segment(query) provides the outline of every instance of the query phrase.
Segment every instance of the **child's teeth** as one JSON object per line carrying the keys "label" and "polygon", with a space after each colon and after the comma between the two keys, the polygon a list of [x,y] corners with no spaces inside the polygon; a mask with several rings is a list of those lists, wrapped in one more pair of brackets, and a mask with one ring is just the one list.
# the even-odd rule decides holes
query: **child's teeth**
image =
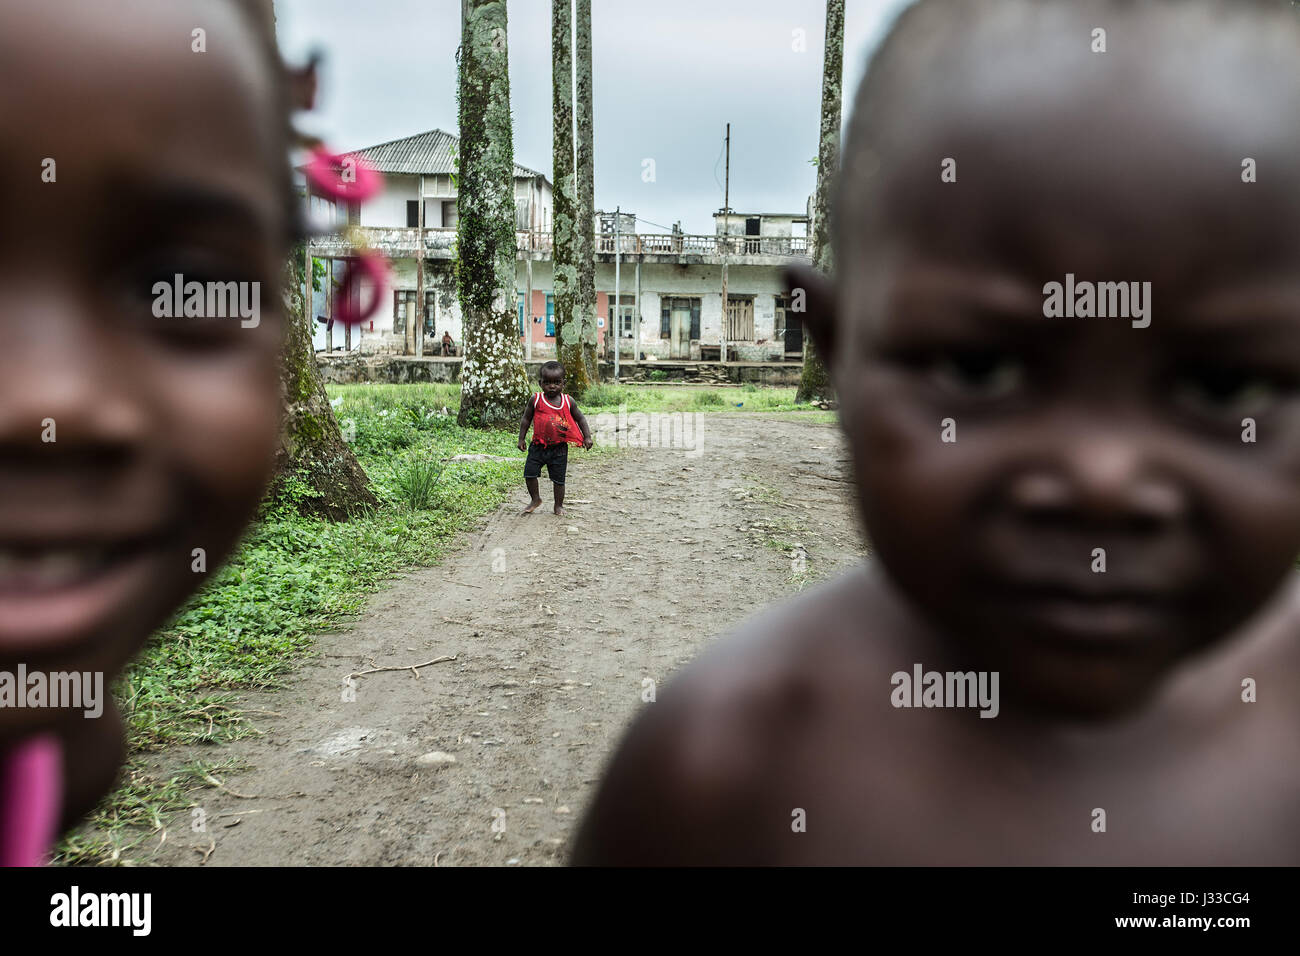
{"label": "child's teeth", "polygon": [[47,552],[32,563],[32,576],[38,584],[59,585],[76,578],[89,564],[84,555],[67,551]]}
{"label": "child's teeth", "polygon": [[20,554],[13,551],[0,550],[0,585],[15,584],[37,587],[57,587],[76,580],[93,570],[99,563],[100,553],[92,549],[60,549],[34,553]]}

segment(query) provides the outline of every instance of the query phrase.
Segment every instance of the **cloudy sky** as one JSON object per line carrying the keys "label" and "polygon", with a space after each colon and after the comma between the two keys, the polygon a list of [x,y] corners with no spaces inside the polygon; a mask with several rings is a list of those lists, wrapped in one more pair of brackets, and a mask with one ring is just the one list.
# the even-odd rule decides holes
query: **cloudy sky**
{"label": "cloudy sky", "polygon": [[[722,206],[724,124],[731,122],[731,207],[739,212],[802,211],[816,181],[810,159],[816,155],[824,36],[824,0],[593,0],[595,206],[636,212],[639,232],[666,231],[678,219],[686,232],[712,233],[712,213]],[[324,54],[317,111],[299,124],[339,150],[356,149],[435,128],[457,133],[455,51],[459,42],[459,0],[275,0],[281,49],[292,62],[316,48]],[[551,176],[550,0],[508,0],[509,57],[516,162]],[[906,0],[847,0],[844,60],[846,109],[871,51]],[[643,159],[654,159],[655,182],[642,181]]]}

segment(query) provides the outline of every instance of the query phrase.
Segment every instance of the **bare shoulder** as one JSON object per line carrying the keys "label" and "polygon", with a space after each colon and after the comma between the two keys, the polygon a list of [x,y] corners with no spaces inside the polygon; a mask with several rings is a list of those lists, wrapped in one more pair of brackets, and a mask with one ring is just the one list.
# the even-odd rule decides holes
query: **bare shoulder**
{"label": "bare shoulder", "polygon": [[855,667],[854,657],[869,655],[861,628],[869,584],[864,570],[857,569],[764,611],[724,637],[667,683],[634,723],[608,769],[576,842],[573,863],[603,865],[662,865],[718,862],[765,863],[764,844],[747,836],[756,832],[745,820],[778,785],[783,768],[780,755],[798,749],[798,742],[837,705],[836,682]]}

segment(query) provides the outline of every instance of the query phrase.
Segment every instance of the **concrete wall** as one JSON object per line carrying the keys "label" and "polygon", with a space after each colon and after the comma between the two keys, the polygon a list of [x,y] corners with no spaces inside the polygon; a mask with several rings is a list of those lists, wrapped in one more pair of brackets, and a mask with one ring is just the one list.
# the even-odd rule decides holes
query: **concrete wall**
{"label": "concrete wall", "polygon": [[[458,360],[353,353],[349,355],[320,356],[318,361],[323,381],[334,384],[436,382],[460,382],[461,364]],[[662,381],[707,384],[755,384],[789,387],[799,385],[801,366],[797,363],[750,365],[704,366],[664,362],[622,366],[620,373],[621,381]],[[525,364],[529,380],[536,381],[543,358]],[[600,362],[601,381],[612,381],[613,362]]]}
{"label": "concrete wall", "polygon": [[[715,234],[742,236],[746,234],[746,219],[760,218],[760,236],[769,237],[788,237],[794,235],[793,226],[796,219],[803,221],[806,217],[802,214],[769,214],[734,212],[727,216],[715,213]],[[809,235],[806,231],[801,235]]]}
{"label": "concrete wall", "polygon": [[406,211],[406,201],[417,199],[418,177],[414,176],[389,174],[384,176],[385,186],[381,193],[361,205],[360,214],[360,225],[371,227],[403,227],[407,226]]}
{"label": "concrete wall", "polygon": [[[363,204],[360,213],[360,225],[371,227],[407,227],[406,203],[416,199],[419,191],[419,175],[384,174],[385,188],[381,193]],[[515,178],[515,193],[520,220],[516,224],[517,228],[527,230],[530,226],[530,215],[537,231],[550,231],[552,200],[549,184],[538,188],[536,180],[531,178]],[[456,193],[448,175],[427,175],[424,185],[426,228],[442,227],[442,202],[456,199]]]}

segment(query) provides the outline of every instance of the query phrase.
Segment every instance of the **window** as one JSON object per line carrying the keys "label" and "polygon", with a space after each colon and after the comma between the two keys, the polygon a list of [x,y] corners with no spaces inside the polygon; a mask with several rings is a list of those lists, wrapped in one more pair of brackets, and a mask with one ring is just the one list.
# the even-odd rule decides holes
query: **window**
{"label": "window", "polygon": [[407,227],[418,227],[419,223],[419,200],[408,200],[406,203],[406,223]]}
{"label": "window", "polygon": [[617,326],[619,337],[624,338],[634,338],[636,333],[636,318],[635,295],[621,295],[620,293],[615,304],[615,296],[610,295],[611,310],[616,311],[620,321]]}
{"label": "window", "polygon": [[525,293],[518,293],[518,321],[519,335],[522,337],[526,335],[525,306]]}
{"label": "window", "polygon": [[545,333],[547,337],[554,337],[555,333],[554,320],[554,296],[549,293],[546,297],[546,329]]}
{"label": "window", "polygon": [[339,210],[334,200],[314,195],[310,197],[310,216],[314,222],[331,229],[335,228],[340,222]]}
{"label": "window", "polygon": [[407,308],[408,304],[413,307],[416,301],[416,293],[412,290],[394,290],[393,333],[401,335],[405,335]]}
{"label": "window", "polygon": [[734,296],[728,295],[727,322],[727,342],[751,342],[754,338],[754,302],[752,296]]}
{"label": "window", "polygon": [[436,292],[432,291],[425,291],[424,320],[424,328],[425,334],[433,334],[435,329]]}

